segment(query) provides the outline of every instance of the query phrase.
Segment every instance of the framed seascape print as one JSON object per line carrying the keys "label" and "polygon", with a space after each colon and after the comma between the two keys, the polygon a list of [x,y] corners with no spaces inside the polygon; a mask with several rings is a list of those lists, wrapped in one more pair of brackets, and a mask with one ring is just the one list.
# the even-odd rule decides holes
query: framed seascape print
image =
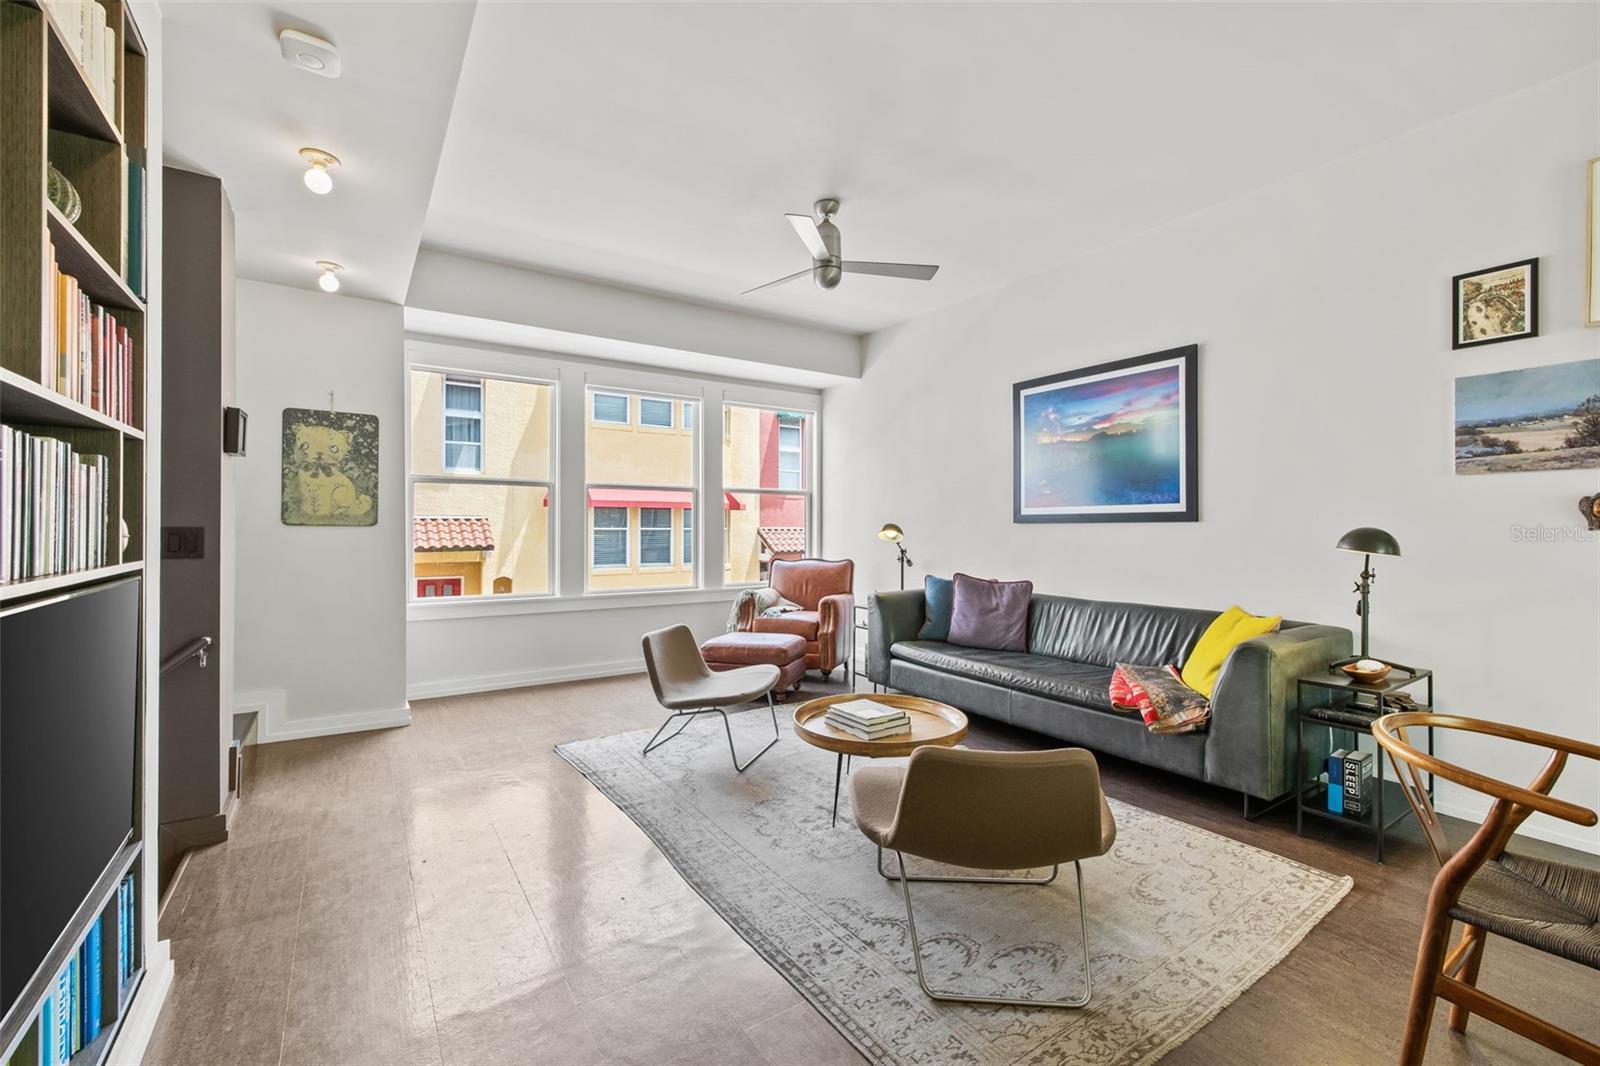
{"label": "framed seascape print", "polygon": [[1455,473],[1470,474],[1592,468],[1600,467],[1600,358],[1457,378],[1455,384]]}
{"label": "framed seascape print", "polygon": [[1013,493],[1015,522],[1198,521],[1197,346],[1191,345],[1020,382],[1013,386],[1014,450]]}
{"label": "framed seascape print", "polygon": [[307,409],[284,409],[282,429],[282,522],[286,525],[313,526],[373,526],[378,521],[378,416]]}
{"label": "framed seascape print", "polygon": [[1600,326],[1600,158],[1589,160],[1586,171],[1587,187],[1587,275],[1586,326]]}
{"label": "framed seascape print", "polygon": [[1538,260],[1535,258],[1456,276],[1452,279],[1453,349],[1461,348],[1537,336],[1537,298]]}

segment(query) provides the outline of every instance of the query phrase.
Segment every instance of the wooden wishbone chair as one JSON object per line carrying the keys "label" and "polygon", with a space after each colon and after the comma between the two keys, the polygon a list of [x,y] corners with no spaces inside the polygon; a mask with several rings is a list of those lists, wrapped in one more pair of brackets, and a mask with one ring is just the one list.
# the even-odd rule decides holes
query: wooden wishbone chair
{"label": "wooden wishbone chair", "polygon": [[[1374,737],[1393,758],[1399,781],[1441,867],[1429,893],[1399,1061],[1404,1066],[1419,1066],[1423,1061],[1436,998],[1451,1002],[1450,1028],[1464,1033],[1469,1015],[1475,1013],[1577,1062],[1600,1066],[1600,1046],[1476,989],[1487,934],[1492,933],[1600,970],[1600,872],[1560,863],[1526,858],[1504,850],[1513,833],[1530,814],[1540,812],[1584,826],[1597,825],[1597,812],[1548,795],[1571,754],[1600,761],[1600,746],[1505,724],[1450,715],[1412,712],[1384,715],[1371,726]],[[1413,747],[1406,736],[1409,727],[1461,730],[1550,748],[1550,759],[1527,788],[1513,785],[1452,765]],[[1423,782],[1424,772],[1492,797],[1493,803],[1484,822],[1458,852],[1451,849]],[[1452,919],[1464,923],[1458,946],[1445,955]]]}

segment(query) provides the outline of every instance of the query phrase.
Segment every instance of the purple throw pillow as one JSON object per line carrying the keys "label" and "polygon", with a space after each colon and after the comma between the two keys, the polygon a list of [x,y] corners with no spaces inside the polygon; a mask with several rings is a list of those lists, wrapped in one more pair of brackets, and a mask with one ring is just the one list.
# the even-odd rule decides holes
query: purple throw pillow
{"label": "purple throw pillow", "polygon": [[953,607],[948,640],[952,644],[996,650],[1026,651],[1028,617],[1033,585],[1029,580],[1005,582],[977,578],[958,573],[954,577]]}

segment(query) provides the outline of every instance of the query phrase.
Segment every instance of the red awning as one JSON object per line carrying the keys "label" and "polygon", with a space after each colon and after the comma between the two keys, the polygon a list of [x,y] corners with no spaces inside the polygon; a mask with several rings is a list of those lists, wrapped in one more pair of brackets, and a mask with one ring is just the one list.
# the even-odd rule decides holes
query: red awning
{"label": "red awning", "polygon": [[[693,506],[693,494],[686,490],[654,489],[621,489],[589,488],[587,492],[589,506],[637,507],[683,509]],[[742,510],[744,505],[730,493],[724,493],[724,505],[726,510]]]}

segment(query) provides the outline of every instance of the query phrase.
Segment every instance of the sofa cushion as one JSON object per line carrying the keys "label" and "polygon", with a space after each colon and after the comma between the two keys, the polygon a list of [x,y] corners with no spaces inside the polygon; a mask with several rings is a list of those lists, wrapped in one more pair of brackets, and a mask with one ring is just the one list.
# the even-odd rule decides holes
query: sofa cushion
{"label": "sofa cushion", "polygon": [[1218,612],[1137,604],[1086,600],[1054,595],[1034,595],[1030,607],[1028,652],[1111,668],[1119,662],[1153,666],[1182,664]]}
{"label": "sofa cushion", "polygon": [[954,584],[951,579],[941,578],[929,575],[924,580],[924,621],[918,634],[918,639],[930,641],[946,641],[949,635],[953,606]]}
{"label": "sofa cushion", "polygon": [[953,607],[949,635],[949,642],[969,647],[1022,652],[1026,650],[1029,607],[1033,589],[1032,582],[1027,580],[1006,582],[977,578],[957,572],[954,576]]}
{"label": "sofa cushion", "polygon": [[903,641],[891,646],[891,656],[920,665],[1055,700],[1106,711],[1112,710],[1108,691],[1113,668],[1021,652],[972,648],[934,641]]}

